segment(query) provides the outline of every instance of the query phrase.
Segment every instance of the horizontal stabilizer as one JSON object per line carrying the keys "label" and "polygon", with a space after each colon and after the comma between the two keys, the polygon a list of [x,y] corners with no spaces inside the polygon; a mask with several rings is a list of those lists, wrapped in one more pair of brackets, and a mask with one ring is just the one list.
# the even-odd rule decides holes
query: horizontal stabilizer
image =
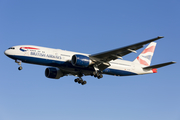
{"label": "horizontal stabilizer", "polygon": [[163,67],[168,65],[176,63],[177,62],[175,62],[171,61],[173,62],[169,62],[155,65],[142,68],[144,69],[144,70],[157,68]]}

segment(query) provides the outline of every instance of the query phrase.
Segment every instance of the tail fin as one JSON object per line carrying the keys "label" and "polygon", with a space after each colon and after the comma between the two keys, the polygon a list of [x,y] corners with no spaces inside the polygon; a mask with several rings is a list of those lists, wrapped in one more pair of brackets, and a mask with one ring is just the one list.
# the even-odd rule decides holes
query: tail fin
{"label": "tail fin", "polygon": [[150,66],[151,62],[154,52],[156,45],[156,43],[155,42],[151,42],[144,50],[133,62],[140,64],[143,66]]}

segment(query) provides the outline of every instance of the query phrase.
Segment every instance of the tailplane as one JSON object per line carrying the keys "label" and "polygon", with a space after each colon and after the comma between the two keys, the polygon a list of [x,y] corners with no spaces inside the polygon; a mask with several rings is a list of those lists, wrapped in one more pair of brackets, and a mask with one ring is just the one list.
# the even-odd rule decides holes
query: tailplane
{"label": "tailplane", "polygon": [[144,50],[133,62],[140,64],[143,66],[150,66],[151,62],[154,52],[156,45],[156,43],[155,42],[151,42]]}
{"label": "tailplane", "polygon": [[155,65],[142,68],[145,70],[154,69],[166,66],[172,64],[177,63],[173,61],[171,62],[169,62]]}

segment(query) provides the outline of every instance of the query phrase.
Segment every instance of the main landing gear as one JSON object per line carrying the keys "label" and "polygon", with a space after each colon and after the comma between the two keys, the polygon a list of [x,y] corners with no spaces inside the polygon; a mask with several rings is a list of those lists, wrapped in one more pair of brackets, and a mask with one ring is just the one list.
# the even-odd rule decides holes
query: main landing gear
{"label": "main landing gear", "polygon": [[94,72],[90,75],[95,77],[99,78],[97,79],[103,78],[103,75],[97,72]]}
{"label": "main landing gear", "polygon": [[22,70],[21,62],[22,63],[20,60],[15,60],[16,64],[17,62],[19,66],[18,69],[18,70]]}
{"label": "main landing gear", "polygon": [[87,82],[82,79],[82,78],[78,78],[73,81],[80,83],[79,84],[85,85]]}

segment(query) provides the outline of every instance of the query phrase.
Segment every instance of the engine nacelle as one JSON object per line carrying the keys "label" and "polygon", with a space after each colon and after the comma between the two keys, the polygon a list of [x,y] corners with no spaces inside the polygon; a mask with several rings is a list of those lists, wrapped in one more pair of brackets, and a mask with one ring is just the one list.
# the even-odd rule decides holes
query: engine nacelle
{"label": "engine nacelle", "polygon": [[88,56],[87,56],[76,54],[77,55],[73,55],[71,61],[71,62],[74,66],[83,67],[87,67],[93,63]]}
{"label": "engine nacelle", "polygon": [[59,79],[59,78],[64,76],[64,75],[61,70],[57,68],[49,67],[50,68],[46,68],[45,72],[45,76],[48,78]]}

